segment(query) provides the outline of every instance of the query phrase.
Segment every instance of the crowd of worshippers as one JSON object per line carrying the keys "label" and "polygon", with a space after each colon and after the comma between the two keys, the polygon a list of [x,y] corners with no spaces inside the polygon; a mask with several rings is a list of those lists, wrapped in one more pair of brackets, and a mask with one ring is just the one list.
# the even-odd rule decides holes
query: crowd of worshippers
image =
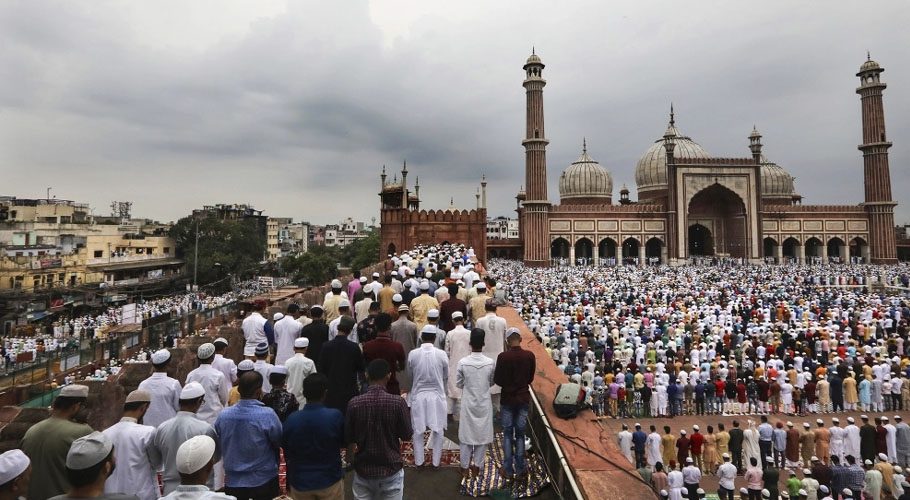
{"label": "crowd of worshippers", "polygon": [[[421,267],[443,273],[438,286],[447,292],[430,294],[429,279],[417,280],[415,296],[385,291],[394,285],[391,272],[371,282],[353,278],[346,288],[334,280],[323,304],[305,307],[293,303],[270,319],[262,315],[268,304],[256,301],[242,323],[245,359],[236,364],[224,355],[230,343],[222,337],[197,348],[198,367],[189,373],[183,385],[167,373],[172,354],[165,348],[149,356],[155,372],[126,397],[121,421],[100,433],[79,422],[89,387],[77,384],[65,385],[53,404],[51,417],[29,428],[8,465],[0,459],[0,500],[22,496],[31,499],[107,498],[111,499],[202,498],[270,499],[279,495],[279,465],[286,461],[287,493],[291,498],[345,498],[343,453],[354,472],[350,490],[357,499],[404,497],[402,441],[412,441],[415,466],[441,466],[443,435],[450,419],[458,420],[462,475],[480,476],[488,446],[494,441],[493,420],[497,411],[503,428],[504,457],[498,473],[510,480],[526,480],[525,429],[535,368],[535,356],[521,348],[522,335],[496,314],[494,281],[470,278],[467,284],[461,271],[470,254],[459,248],[425,248],[394,258],[413,271]],[[397,275],[411,274],[398,267]],[[387,298],[393,307],[381,307]]]}
{"label": "crowd of worshippers", "polygon": [[[910,427],[899,414],[893,416],[893,423],[885,416],[874,417],[874,426],[867,415],[861,415],[859,426],[851,416],[844,427],[838,417],[830,418],[830,425],[821,419],[799,423],[778,421],[773,424],[763,414],[758,425],[750,418],[744,430],[736,419],[728,431],[723,423],[707,425],[703,433],[700,425],[693,425],[690,432],[680,428],[677,435],[670,426],[650,425],[647,431],[638,423],[632,431],[624,424],[616,442],[622,453],[662,498],[694,500],[704,498],[703,475],[716,476],[718,498],[732,500],[738,491],[741,499],[757,500],[768,499],[910,499],[910,485],[904,472],[910,464]],[[779,487],[784,479],[785,489]]]}
{"label": "crowd of worshippers", "polygon": [[909,266],[831,265],[793,265],[566,268],[531,269],[510,261],[491,261],[491,273],[560,368],[586,390],[587,401],[598,415],[630,417],[725,414],[822,413],[850,410],[889,411],[910,408],[908,321],[910,310],[898,291],[876,290],[860,283],[871,281],[902,282],[910,271]]}

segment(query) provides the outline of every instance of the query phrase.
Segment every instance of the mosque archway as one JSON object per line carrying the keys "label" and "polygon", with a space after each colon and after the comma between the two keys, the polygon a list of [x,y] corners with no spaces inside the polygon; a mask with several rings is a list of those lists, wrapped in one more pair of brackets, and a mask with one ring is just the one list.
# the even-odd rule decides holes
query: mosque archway
{"label": "mosque archway", "polygon": [[847,256],[844,253],[844,249],[846,245],[842,239],[838,237],[832,237],[827,243],[827,254],[830,259],[835,259],[839,262],[843,262]]}
{"label": "mosque archway", "polygon": [[777,258],[776,251],[778,245],[777,241],[771,237],[765,237],[763,240],[763,254],[762,254],[764,258]]}
{"label": "mosque archway", "polygon": [[860,237],[854,237],[849,244],[849,250],[850,260],[857,261],[867,262],[868,260],[869,251],[868,244],[864,238]]}
{"label": "mosque archway", "polygon": [[[711,245],[709,249],[706,240],[702,240],[706,245],[701,248],[695,248],[690,240],[689,246],[690,250],[701,250],[701,253],[694,253],[690,251],[690,255],[717,255],[735,257],[747,257],[749,244],[747,227],[746,206],[742,198],[731,190],[718,182],[694,194],[689,203],[687,217],[690,235],[694,224],[700,225],[706,229],[710,228],[709,232]],[[704,233],[694,235],[704,238]]]}
{"label": "mosque archway", "polygon": [[587,238],[581,238],[574,244],[576,264],[587,265],[593,265],[593,242]]}
{"label": "mosque archway", "polygon": [[663,247],[663,243],[658,237],[652,237],[645,243],[645,255],[648,260],[648,263],[654,262],[659,263],[663,263],[663,257],[662,253]]}
{"label": "mosque archway", "polygon": [[630,237],[623,241],[622,248],[622,257],[624,263],[636,263],[639,256],[640,242],[635,237]]}
{"label": "mosque archway", "polygon": [[554,240],[551,244],[551,259],[569,259],[569,242],[561,237]]}
{"label": "mosque archway", "polygon": [[689,244],[688,253],[689,256],[710,256],[714,255],[714,246],[713,237],[710,230],[702,224],[694,224],[689,227],[688,234],[688,240]]}
{"label": "mosque archway", "polygon": [[616,259],[616,247],[618,246],[613,238],[603,238],[597,246],[598,253],[602,262],[603,259]]}
{"label": "mosque archway", "polygon": [[397,254],[396,249],[396,247],[394,243],[389,243],[388,247],[387,248],[387,254],[390,255],[395,255]]}
{"label": "mosque archway", "polygon": [[812,237],[807,239],[805,245],[805,255],[807,262],[814,262],[823,257],[823,249],[826,250],[823,243],[817,237]]}
{"label": "mosque archway", "polygon": [[798,251],[801,244],[796,238],[790,237],[783,241],[782,246],[783,246],[782,253],[783,257],[790,259],[794,259],[798,258]]}

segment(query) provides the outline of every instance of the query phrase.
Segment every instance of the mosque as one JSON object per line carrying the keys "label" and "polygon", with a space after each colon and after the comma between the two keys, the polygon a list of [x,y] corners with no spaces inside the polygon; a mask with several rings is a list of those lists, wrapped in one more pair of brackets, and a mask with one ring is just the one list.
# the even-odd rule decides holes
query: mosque
{"label": "mosque", "polygon": [[730,257],[752,262],[817,261],[831,258],[887,264],[897,262],[891,186],[882,97],[886,84],[879,78],[884,69],[868,56],[858,72],[862,117],[862,138],[864,202],[853,205],[804,205],[791,174],[763,154],[762,136],[755,127],[747,137],[750,155],[742,158],[715,157],[678,128],[672,108],[666,131],[643,153],[636,166],[637,201],[632,201],[624,185],[615,201],[611,173],[590,156],[584,143],[580,155],[559,177],[559,203],[550,203],[547,191],[547,168],[543,97],[545,64],[534,52],[524,63],[526,100],[525,161],[525,187],[516,196],[520,238],[486,241],[481,228],[486,218],[486,187],[483,183],[483,200],[474,211],[419,211],[419,190],[412,194],[406,184],[407,168],[403,170],[401,183],[382,180],[382,253],[394,253],[395,248],[410,248],[415,243],[459,241],[473,246],[478,256],[520,258],[529,266],[547,266],[557,260],[572,263],[684,263],[695,257]]}

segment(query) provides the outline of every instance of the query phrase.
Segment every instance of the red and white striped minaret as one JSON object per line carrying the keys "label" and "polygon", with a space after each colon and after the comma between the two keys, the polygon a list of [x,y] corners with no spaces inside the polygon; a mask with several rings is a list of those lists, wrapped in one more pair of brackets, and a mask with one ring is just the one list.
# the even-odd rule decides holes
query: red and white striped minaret
{"label": "red and white striped minaret", "polygon": [[549,141],[545,138],[543,96],[543,89],[546,83],[542,76],[542,72],[545,66],[533,50],[524,67],[526,75],[523,85],[526,90],[526,135],[522,143],[526,152],[526,197],[523,203],[520,224],[524,248],[524,263],[530,266],[547,266],[550,260],[550,244],[548,234],[548,212],[550,205],[547,194],[546,155],[546,147]]}
{"label": "red and white striped minaret", "polygon": [[855,90],[861,97],[863,143],[857,147],[863,152],[864,168],[864,207],[869,219],[870,229],[870,253],[872,264],[897,263],[894,217],[894,208],[896,204],[892,198],[888,150],[893,143],[887,141],[883,107],[882,91],[886,88],[886,84],[880,81],[880,74],[885,70],[867,55],[867,61],[863,63],[856,76],[860,78],[861,85]]}

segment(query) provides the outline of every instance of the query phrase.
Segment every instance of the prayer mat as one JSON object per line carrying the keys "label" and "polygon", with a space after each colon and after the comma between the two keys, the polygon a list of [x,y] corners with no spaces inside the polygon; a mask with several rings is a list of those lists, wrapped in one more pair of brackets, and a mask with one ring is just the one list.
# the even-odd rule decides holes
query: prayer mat
{"label": "prayer mat", "polygon": [[493,443],[488,447],[483,464],[480,468],[479,476],[461,480],[460,493],[466,496],[477,497],[490,496],[494,498],[528,498],[536,495],[549,485],[550,481],[542,460],[536,453],[529,451],[526,455],[529,474],[524,478],[518,478],[508,481],[499,473],[503,460],[502,433],[497,433]]}

